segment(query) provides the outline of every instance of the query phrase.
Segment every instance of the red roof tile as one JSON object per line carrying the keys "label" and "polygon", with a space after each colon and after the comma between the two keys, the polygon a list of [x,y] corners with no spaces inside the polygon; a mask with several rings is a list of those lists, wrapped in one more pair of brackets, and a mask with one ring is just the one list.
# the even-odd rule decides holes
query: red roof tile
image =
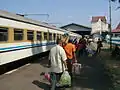
{"label": "red roof tile", "polygon": [[118,32],[120,32],[120,22],[117,27],[115,27],[117,28],[112,30],[113,33]]}
{"label": "red roof tile", "polygon": [[117,32],[117,30],[115,29],[113,29],[112,32]]}
{"label": "red roof tile", "polygon": [[105,16],[94,16],[96,17],[92,17],[92,21],[90,22],[98,22],[99,19],[102,19],[100,20],[106,23],[106,19]]}
{"label": "red roof tile", "polygon": [[120,32],[120,29],[113,29],[112,31],[113,33],[118,32]]}
{"label": "red roof tile", "polygon": [[120,29],[120,22],[117,27],[116,28],[116,29]]}

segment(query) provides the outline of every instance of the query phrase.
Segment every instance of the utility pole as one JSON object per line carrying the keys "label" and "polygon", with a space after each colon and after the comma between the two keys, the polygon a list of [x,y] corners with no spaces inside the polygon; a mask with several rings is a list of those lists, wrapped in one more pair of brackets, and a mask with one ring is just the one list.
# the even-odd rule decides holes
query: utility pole
{"label": "utility pole", "polygon": [[109,19],[110,27],[109,25],[110,30],[109,34],[110,32],[110,50],[112,50],[112,41],[111,43],[112,39],[111,41],[112,36],[111,29],[112,29],[111,26],[112,25],[111,18],[111,0],[109,0]]}

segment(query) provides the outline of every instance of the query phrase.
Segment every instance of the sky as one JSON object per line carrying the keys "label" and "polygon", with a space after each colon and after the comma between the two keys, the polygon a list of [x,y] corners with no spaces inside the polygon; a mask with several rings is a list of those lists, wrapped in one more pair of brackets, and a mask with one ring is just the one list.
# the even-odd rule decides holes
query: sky
{"label": "sky", "polygon": [[[51,23],[49,24],[53,24],[59,27],[62,26],[72,23],[74,23],[91,27],[91,17],[94,16],[106,16],[108,22],[109,24],[109,14],[108,1],[110,0],[0,0],[0,10],[4,10],[9,12],[23,14],[46,14],[44,15],[30,15],[25,17],[30,18],[32,19],[41,21]],[[117,3],[112,3],[112,28],[115,28],[118,24],[120,21],[120,9],[118,10],[116,10],[117,6],[119,6],[119,4]],[[49,17],[47,16],[48,14],[49,16]]]}

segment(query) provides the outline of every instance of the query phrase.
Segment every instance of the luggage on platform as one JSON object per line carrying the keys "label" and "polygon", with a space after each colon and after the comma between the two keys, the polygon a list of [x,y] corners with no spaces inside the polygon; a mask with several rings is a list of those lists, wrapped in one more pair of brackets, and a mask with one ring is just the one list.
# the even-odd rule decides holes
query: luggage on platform
{"label": "luggage on platform", "polygon": [[86,48],[87,54],[88,52],[88,57],[92,57],[95,53],[95,51],[90,48]]}
{"label": "luggage on platform", "polygon": [[45,77],[50,83],[51,79],[50,73],[45,73],[44,75],[44,79]]}
{"label": "luggage on platform", "polygon": [[73,75],[80,75],[81,69],[81,64],[77,63],[74,63],[72,67],[72,71]]}

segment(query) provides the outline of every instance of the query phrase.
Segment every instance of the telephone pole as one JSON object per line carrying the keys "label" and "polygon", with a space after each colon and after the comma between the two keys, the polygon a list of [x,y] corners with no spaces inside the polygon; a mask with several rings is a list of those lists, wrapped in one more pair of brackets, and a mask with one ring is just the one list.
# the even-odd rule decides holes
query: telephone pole
{"label": "telephone pole", "polygon": [[112,39],[111,41],[112,36],[111,29],[112,31],[111,24],[112,26],[111,17],[111,0],[109,0],[109,23],[110,23],[109,27],[110,31],[109,30],[110,36],[110,50],[112,50]]}

